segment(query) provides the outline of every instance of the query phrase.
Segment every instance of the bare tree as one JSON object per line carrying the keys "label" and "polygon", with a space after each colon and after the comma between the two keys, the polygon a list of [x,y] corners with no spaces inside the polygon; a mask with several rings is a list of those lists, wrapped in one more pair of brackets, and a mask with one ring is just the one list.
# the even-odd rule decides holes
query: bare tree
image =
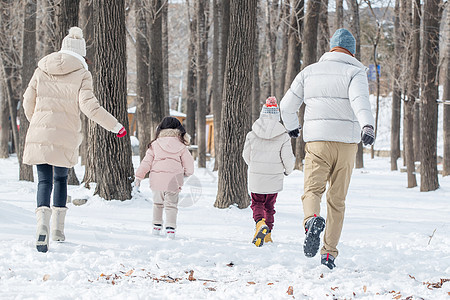
{"label": "bare tree", "polygon": [[56,5],[57,0],[44,0],[43,3],[45,7],[44,26],[45,26],[44,33],[44,41],[45,39],[44,48],[44,55],[47,55],[51,53],[56,51],[60,45],[57,45],[56,31],[57,31],[56,27],[57,23],[57,13],[56,11],[58,7]]}
{"label": "bare tree", "polygon": [[208,33],[207,26],[208,0],[198,0],[197,5],[197,123],[198,164],[198,167],[202,168],[206,168],[206,114],[207,92],[207,67]]}
{"label": "bare tree", "polygon": [[[257,20],[255,34],[254,60],[253,67],[252,92],[252,106],[251,104],[252,109],[251,116],[252,114],[251,123],[255,122],[259,118],[261,106],[261,94],[259,68],[260,54],[259,43],[260,33],[259,35],[260,27],[258,23],[258,17]],[[260,0],[257,3],[257,10],[256,15],[259,16],[260,10]]]}
{"label": "bare tree", "polygon": [[[94,88],[97,93],[99,102],[108,111],[118,118],[119,122],[128,129],[126,75],[126,44],[125,21],[125,5],[124,0],[117,0],[113,2],[105,0],[94,0],[94,32],[96,48],[96,53],[94,61]],[[97,126],[96,133],[90,137],[89,147],[93,146],[95,150],[96,174],[97,185],[94,193],[107,200],[125,200],[131,198],[131,183],[134,179],[134,172],[131,157],[131,148],[130,139],[126,137],[119,139],[113,134]],[[110,86],[113,81],[115,86]]]}
{"label": "bare tree", "polygon": [[302,37],[303,26],[304,6],[304,0],[293,0],[290,18],[288,49],[287,51],[288,53],[286,75],[284,90],[285,93],[288,90],[296,75],[300,72],[301,64]]}
{"label": "bare tree", "polygon": [[8,146],[10,126],[9,119],[8,121],[9,113],[8,104],[5,96],[3,80],[1,80],[0,83],[0,158],[8,158],[9,156]]}
{"label": "bare tree", "polygon": [[[317,59],[317,37],[319,17],[321,5],[321,0],[312,0],[308,2],[308,5],[305,23],[303,45],[302,43],[303,51],[303,61],[302,70],[309,65],[315,63]],[[295,169],[299,170],[303,170],[303,160],[305,156],[305,143],[303,140],[303,134],[301,130],[301,136],[297,140],[295,151],[296,162],[295,163]],[[304,119],[305,105],[303,104],[298,112],[300,124],[303,124]]]}
{"label": "bare tree", "polygon": [[223,100],[224,105],[222,111],[221,141],[220,164],[218,174],[219,179],[217,197],[214,206],[220,208],[226,208],[236,203],[239,208],[246,208],[250,203],[247,187],[247,168],[242,158],[243,141],[250,127],[250,96],[254,57],[257,0],[240,1],[236,0],[231,0],[230,11],[230,25],[227,61],[225,71],[225,82]]}
{"label": "bare tree", "polygon": [[335,28],[334,29],[336,30],[344,27],[344,15],[343,4],[343,0],[336,0],[335,24]]}
{"label": "bare tree", "polygon": [[[350,24],[351,30],[355,38],[356,42],[356,49],[355,58],[361,61],[361,43],[360,22],[359,9],[359,5],[357,0],[347,0],[347,4],[349,8],[351,17]],[[358,149],[356,154],[355,167],[356,169],[364,167],[363,152],[363,146],[361,142],[358,145]]]}
{"label": "bare tree", "polygon": [[56,40],[55,44],[57,50],[61,45],[62,41],[67,34],[70,27],[77,26],[78,24],[80,0],[59,0],[58,4],[57,15],[56,31],[55,36]]}
{"label": "bare tree", "polygon": [[450,7],[447,7],[446,9],[445,38],[445,58],[444,69],[445,75],[443,97],[443,138],[444,143],[443,164],[443,168],[442,175],[446,176],[450,175]]}
{"label": "bare tree", "polygon": [[150,129],[152,138],[154,138],[157,126],[164,117],[164,93],[163,62],[162,31],[162,13],[163,5],[167,4],[165,0],[163,4],[161,0],[150,0],[149,17],[149,45],[150,49],[149,72],[150,101],[151,113],[151,125]]}
{"label": "bare tree", "polygon": [[281,100],[285,92],[284,88],[285,84],[288,55],[288,51],[285,51],[288,49],[289,37],[290,6],[289,0],[281,0],[280,17],[280,27],[279,31],[280,33],[280,37],[281,51],[279,51],[280,55],[278,59],[278,63],[277,68],[279,71],[279,75],[278,75],[276,96]]}
{"label": "bare tree", "polygon": [[318,58],[322,56],[324,53],[329,51],[329,42],[330,32],[328,22],[328,0],[321,0],[321,5],[319,19],[318,37],[317,56]]}
{"label": "bare tree", "polygon": [[188,49],[188,60],[187,83],[187,91],[186,124],[186,130],[189,135],[195,140],[195,126],[196,96],[196,49],[197,33],[197,17],[195,13],[191,13],[192,9],[189,4],[189,0],[186,0],[188,8],[187,9],[188,13],[190,38]]}
{"label": "bare tree", "polygon": [[270,84],[270,88],[269,93],[271,96],[275,96],[276,90],[276,30],[276,22],[275,18],[278,10],[278,1],[274,0],[273,1],[267,0],[266,5],[266,34],[269,63],[268,66],[269,70]]}
{"label": "bare tree", "polygon": [[[400,156],[400,128],[401,106],[401,85],[400,81],[401,65],[402,61],[397,58],[401,57],[402,53],[401,49],[404,42],[402,38],[400,20],[400,4],[401,0],[395,0],[394,21],[394,57],[395,55],[394,64],[394,70],[392,78],[392,102],[391,125],[391,139],[390,143],[391,147],[390,153],[391,159],[391,171],[398,170],[397,161]],[[378,92],[378,85],[377,90]],[[378,105],[378,98],[377,103]]]}
{"label": "bare tree", "polygon": [[17,41],[14,35],[19,34],[14,25],[14,20],[11,19],[12,13],[16,7],[14,1],[8,0],[1,0],[0,5],[0,49],[1,71],[2,77],[6,91],[5,95],[7,100],[9,112],[9,116],[13,138],[12,142],[17,151],[20,146],[19,132],[17,126],[17,104],[19,101],[19,97],[21,86],[18,82],[19,77],[20,53],[16,51]]}
{"label": "bare tree", "polygon": [[[22,94],[24,93],[33,74],[36,64],[36,17],[37,5],[36,0],[30,0],[25,3],[24,10],[24,23],[22,45]],[[20,145],[17,152],[19,163],[19,180],[34,181],[33,174],[33,170],[32,166],[23,164],[23,155],[26,135],[29,125],[29,123],[25,115],[24,110],[22,105],[20,105],[19,114],[20,126],[19,135]]]}
{"label": "bare tree", "polygon": [[162,44],[163,52],[162,50],[163,60],[163,76],[164,82],[163,80],[164,92],[164,114],[168,116],[170,115],[170,109],[171,109],[170,105],[169,82],[169,42],[168,13],[168,9],[169,5],[167,0],[165,0],[163,4],[162,11]]}
{"label": "bare tree", "polygon": [[422,146],[421,161],[421,182],[420,191],[431,191],[435,190],[439,187],[437,167],[437,115],[438,109],[436,99],[438,99],[437,80],[437,71],[439,59],[439,14],[435,13],[440,11],[440,0],[429,0],[424,3],[422,22],[423,37],[422,42],[422,47],[423,52],[422,59],[422,76],[421,83],[422,87],[421,100],[421,142]]}
{"label": "bare tree", "polygon": [[148,37],[148,25],[149,19],[147,11],[148,11],[148,1],[136,1],[135,4],[136,40],[136,56],[137,88],[136,107],[137,127],[139,143],[139,149],[140,159],[143,159],[148,148],[146,147],[151,140],[151,131],[148,129],[152,127],[151,117],[152,117],[150,104],[149,71],[150,51]]}
{"label": "bare tree", "polygon": [[413,7],[413,18],[410,24],[409,39],[410,37],[411,43],[408,49],[408,54],[410,62],[408,88],[408,97],[405,106],[405,139],[404,148],[407,171],[407,187],[410,188],[417,186],[415,171],[415,163],[413,139],[413,130],[415,101],[419,93],[419,83],[418,79],[420,50],[420,18],[419,14],[420,6],[420,0],[412,0],[411,3]]}

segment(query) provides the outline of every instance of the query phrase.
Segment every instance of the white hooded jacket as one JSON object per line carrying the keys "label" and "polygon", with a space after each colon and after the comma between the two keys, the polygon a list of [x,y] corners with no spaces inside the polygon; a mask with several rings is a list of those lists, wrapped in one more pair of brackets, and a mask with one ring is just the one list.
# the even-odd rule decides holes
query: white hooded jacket
{"label": "white hooded jacket", "polygon": [[290,131],[299,127],[297,112],[304,101],[306,106],[305,111],[303,129],[303,138],[305,142],[318,141],[332,141],[348,143],[359,143],[361,139],[361,128],[367,125],[374,126],[374,120],[371,110],[369,99],[369,93],[366,69],[357,59],[345,53],[333,52],[326,52],[318,62],[307,67],[296,76],[290,88],[281,101],[280,106],[281,115],[285,126]]}
{"label": "white hooded jacket", "polygon": [[287,133],[285,128],[280,122],[261,114],[260,118],[256,120],[252,127],[252,131],[247,134],[243,152],[243,157],[246,163],[249,167],[249,177],[248,184],[250,192],[261,194],[271,194],[280,192],[283,188],[283,184],[284,174],[288,175],[293,171],[295,160],[292,150],[291,140]]}

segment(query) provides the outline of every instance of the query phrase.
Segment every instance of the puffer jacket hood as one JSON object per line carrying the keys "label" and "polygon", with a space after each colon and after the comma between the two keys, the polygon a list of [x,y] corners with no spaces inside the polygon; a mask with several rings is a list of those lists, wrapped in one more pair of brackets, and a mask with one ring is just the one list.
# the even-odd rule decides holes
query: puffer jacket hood
{"label": "puffer jacket hood", "polygon": [[[171,153],[177,153],[184,149],[186,145],[182,143],[179,140],[180,131],[177,129],[162,129],[159,136],[154,142],[155,143],[165,151]],[[185,140],[188,145],[190,138],[189,134],[185,134]],[[174,142],[179,141],[179,143]]]}
{"label": "puffer jacket hood", "polygon": [[284,126],[279,122],[269,118],[258,118],[252,126],[252,130],[259,138],[266,139],[271,139],[275,137],[279,136],[285,133],[286,131]]}
{"label": "puffer jacket hood", "polygon": [[41,59],[38,63],[38,67],[44,72],[50,75],[65,75],[84,68],[84,67],[81,61],[75,57],[69,54],[57,52],[48,55]]}

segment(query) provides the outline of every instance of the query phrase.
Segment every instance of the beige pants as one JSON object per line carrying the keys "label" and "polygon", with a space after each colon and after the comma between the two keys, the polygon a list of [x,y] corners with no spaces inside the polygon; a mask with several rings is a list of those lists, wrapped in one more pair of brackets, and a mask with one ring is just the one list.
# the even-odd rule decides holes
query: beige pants
{"label": "beige pants", "polygon": [[304,170],[304,194],[302,197],[304,213],[304,226],[308,219],[315,215],[320,216],[320,204],[321,198],[326,189],[327,181],[329,184],[327,195],[327,216],[324,237],[324,245],[321,250],[321,254],[329,253],[335,257],[339,254],[337,248],[341,233],[343,224],[345,208],[345,200],[347,193],[355,160],[357,149],[357,144],[351,144],[336,142],[319,141],[306,143],[305,151],[306,151]]}
{"label": "beige pants", "polygon": [[153,224],[163,224],[163,210],[165,210],[166,216],[166,220],[165,227],[171,227],[176,228],[176,224],[178,208],[177,208],[179,192],[157,191],[153,191]]}

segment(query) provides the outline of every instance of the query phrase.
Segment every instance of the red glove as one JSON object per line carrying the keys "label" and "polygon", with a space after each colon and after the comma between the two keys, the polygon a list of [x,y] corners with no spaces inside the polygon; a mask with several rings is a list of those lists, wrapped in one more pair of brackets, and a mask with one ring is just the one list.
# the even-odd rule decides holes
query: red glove
{"label": "red glove", "polygon": [[126,129],[123,127],[122,127],[117,134],[117,137],[121,138],[122,137],[126,135],[127,133]]}

